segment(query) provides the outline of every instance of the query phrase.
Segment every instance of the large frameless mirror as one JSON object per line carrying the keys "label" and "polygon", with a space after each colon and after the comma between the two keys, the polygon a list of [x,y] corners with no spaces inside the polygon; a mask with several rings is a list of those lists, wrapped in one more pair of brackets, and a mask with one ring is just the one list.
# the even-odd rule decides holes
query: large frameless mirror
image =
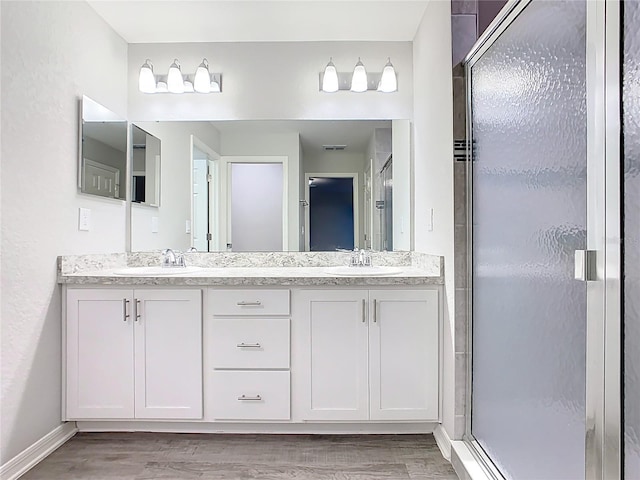
{"label": "large frameless mirror", "polygon": [[127,121],[89,97],[83,96],[81,103],[81,133],[78,171],[80,192],[87,194],[124,200],[126,196],[125,186],[126,182],[127,140]]}

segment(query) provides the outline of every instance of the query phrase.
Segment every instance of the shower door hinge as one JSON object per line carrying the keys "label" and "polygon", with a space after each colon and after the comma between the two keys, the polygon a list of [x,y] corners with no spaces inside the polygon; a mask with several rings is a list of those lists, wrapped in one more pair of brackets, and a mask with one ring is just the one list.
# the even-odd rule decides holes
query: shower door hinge
{"label": "shower door hinge", "polygon": [[206,236],[207,241],[212,241],[212,235],[211,233],[207,233]]}
{"label": "shower door hinge", "polygon": [[211,182],[212,180],[212,176],[213,175],[209,174],[207,176],[207,182]]}
{"label": "shower door hinge", "polygon": [[574,275],[576,280],[585,281],[593,281],[597,280],[597,251],[593,250],[575,250],[575,271]]}

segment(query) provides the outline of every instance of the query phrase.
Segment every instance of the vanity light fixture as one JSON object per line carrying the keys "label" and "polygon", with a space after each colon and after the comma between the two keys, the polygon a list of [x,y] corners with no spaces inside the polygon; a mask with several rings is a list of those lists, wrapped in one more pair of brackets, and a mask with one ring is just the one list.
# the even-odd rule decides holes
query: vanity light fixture
{"label": "vanity light fixture", "polygon": [[196,71],[193,86],[196,92],[201,93],[209,93],[211,89],[211,79],[208,67],[208,62],[205,57],[198,67]]}
{"label": "vanity light fixture", "polygon": [[365,68],[359,57],[358,57],[358,61],[354,69],[352,77],[350,90],[353,92],[357,92],[359,93],[367,91],[368,84],[367,75]]}
{"label": "vanity light fixture", "polygon": [[382,72],[367,72],[363,63],[359,57],[353,72],[338,72],[331,58],[323,72],[320,73],[320,91],[330,93],[347,90],[359,93],[369,91],[376,91],[386,93],[397,92],[397,78],[395,69],[389,58],[387,62],[383,68]]}
{"label": "vanity light fixture", "polygon": [[140,70],[139,77],[139,90],[144,93],[155,93],[156,89],[156,81],[155,76],[153,70],[153,66],[150,60],[146,59]]}
{"label": "vanity light fixture", "polygon": [[322,91],[330,93],[338,91],[339,87],[338,74],[335,66],[332,61],[331,57],[329,62],[325,68],[324,73],[322,77],[322,85],[321,87]]}
{"label": "vanity light fixture", "polygon": [[206,93],[221,92],[221,79],[222,75],[219,73],[209,73],[209,62],[204,58],[193,75],[183,74],[181,70],[181,63],[176,59],[171,64],[167,75],[155,75],[153,71],[153,65],[148,58],[140,69],[139,78],[139,90],[144,93]]}
{"label": "vanity light fixture", "polygon": [[167,78],[167,83],[168,89],[170,93],[184,93],[185,90],[184,85],[184,80],[182,75],[180,63],[177,59],[174,59],[174,62],[170,65]]}
{"label": "vanity light fixture", "polygon": [[395,70],[388,57],[388,62],[384,67],[380,81],[377,90],[385,93],[389,93],[397,91],[397,80]]}

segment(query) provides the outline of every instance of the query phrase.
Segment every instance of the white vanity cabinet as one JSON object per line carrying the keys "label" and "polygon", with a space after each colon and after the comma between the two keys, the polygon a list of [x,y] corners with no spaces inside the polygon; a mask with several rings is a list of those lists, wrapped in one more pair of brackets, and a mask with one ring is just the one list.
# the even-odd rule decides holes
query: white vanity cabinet
{"label": "white vanity cabinet", "polygon": [[437,421],[439,414],[439,322],[438,289],[415,290],[390,288],[375,290],[339,290],[319,289],[294,291],[295,334],[293,340],[296,350],[296,370],[294,396],[302,420],[336,421],[391,420]]}
{"label": "white vanity cabinet", "polygon": [[202,419],[202,312],[201,289],[114,289],[110,288],[78,289],[69,288],[66,297],[66,419]]}

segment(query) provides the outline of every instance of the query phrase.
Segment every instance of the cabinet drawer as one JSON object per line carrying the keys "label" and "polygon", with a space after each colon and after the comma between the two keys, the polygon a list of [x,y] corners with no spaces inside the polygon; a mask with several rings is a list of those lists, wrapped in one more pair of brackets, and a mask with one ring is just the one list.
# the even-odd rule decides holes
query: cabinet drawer
{"label": "cabinet drawer", "polygon": [[263,368],[289,368],[290,337],[290,319],[248,319],[242,318],[240,319],[216,319],[212,321],[208,344],[210,348],[213,368],[233,368],[240,369]]}
{"label": "cabinet drawer", "polygon": [[290,420],[290,373],[286,371],[257,372],[253,371],[214,371],[211,378],[212,384],[211,412],[214,418],[224,420]]}
{"label": "cabinet drawer", "polygon": [[246,316],[269,315],[289,315],[290,307],[289,294],[289,290],[249,289],[209,289],[209,301],[213,315],[242,315]]}

